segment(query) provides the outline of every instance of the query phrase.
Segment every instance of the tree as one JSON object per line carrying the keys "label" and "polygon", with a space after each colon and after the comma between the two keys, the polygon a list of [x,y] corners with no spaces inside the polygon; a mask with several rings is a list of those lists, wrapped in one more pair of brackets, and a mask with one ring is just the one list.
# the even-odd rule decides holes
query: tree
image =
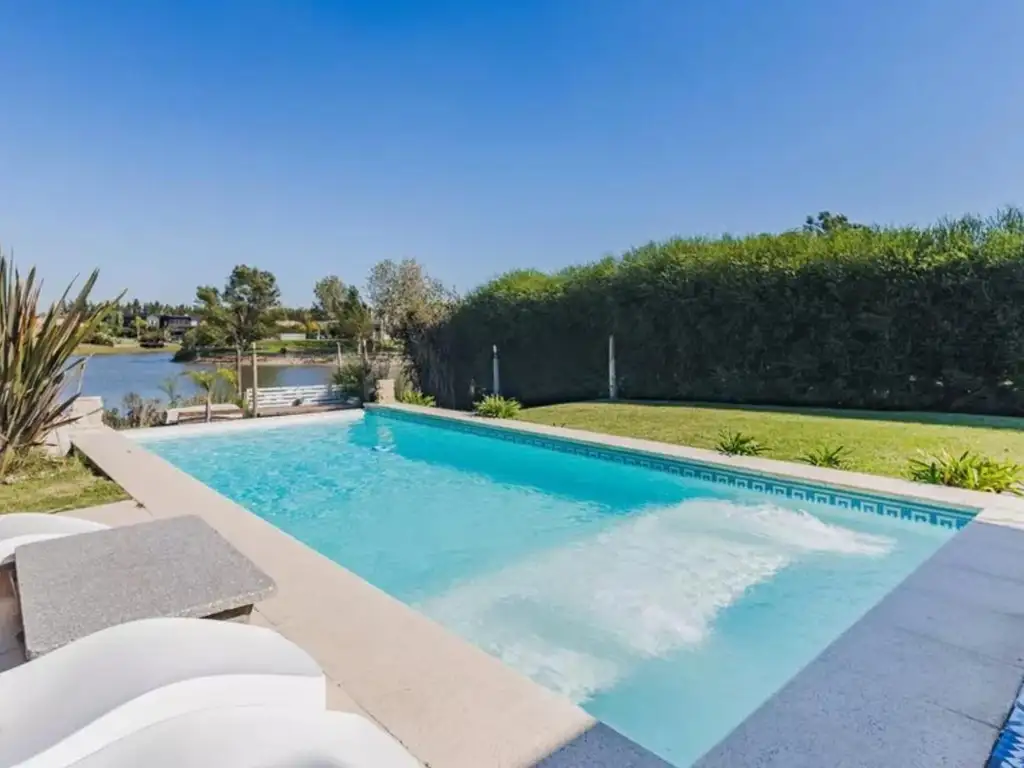
{"label": "tree", "polygon": [[805,232],[817,235],[826,235],[846,229],[868,229],[865,225],[853,223],[843,214],[834,214],[828,211],[820,211],[816,217],[807,215],[803,228]]}
{"label": "tree", "polygon": [[136,340],[141,340],[142,333],[147,328],[147,321],[143,317],[136,315],[133,319],[133,325],[136,335]]}
{"label": "tree", "polygon": [[222,292],[211,286],[197,287],[197,304],[203,321],[215,331],[220,331],[226,341],[240,350],[263,338],[270,330],[272,310],[280,306],[280,295],[275,276],[270,272],[243,265],[235,266]]}
{"label": "tree", "polygon": [[111,303],[101,326],[101,331],[112,337],[117,337],[123,334],[124,317],[120,310]]}
{"label": "tree", "polygon": [[313,307],[313,312],[316,318],[324,320],[330,319],[344,301],[345,297],[345,286],[342,280],[336,275],[330,275],[317,281],[314,287],[315,301]]}
{"label": "tree", "polygon": [[184,373],[203,393],[205,397],[205,422],[212,422],[212,403],[215,389],[221,380],[232,387],[237,386],[237,379],[234,372],[225,368],[219,368],[212,370],[202,370],[188,371]]}
{"label": "tree", "polygon": [[391,260],[381,261],[373,267],[367,282],[367,293],[374,312],[384,331],[392,333],[412,315],[419,314],[436,305],[450,303],[456,296],[439,281],[427,275],[420,264],[413,259],[407,259],[397,263]]}
{"label": "tree", "polygon": [[374,323],[372,313],[369,307],[362,299],[358,290],[355,286],[350,286],[346,289],[344,298],[340,305],[336,307],[332,317],[339,337],[352,340],[360,348],[365,350],[366,346],[372,341],[374,333]]}
{"label": "tree", "polygon": [[69,301],[71,284],[43,316],[38,315],[40,283],[36,281],[34,267],[23,280],[11,261],[0,252],[0,479],[11,468],[12,462],[26,450],[39,446],[51,431],[73,421],[71,410],[79,394],[68,394],[70,377],[81,369],[82,359],[73,359],[75,347],[99,328],[114,302],[90,306],[89,295],[98,277],[98,270],[92,273],[74,299]]}
{"label": "tree", "polygon": [[182,400],[180,387],[177,378],[172,376],[164,379],[158,388],[164,393],[167,398],[167,404],[168,408],[175,408],[179,406]]}

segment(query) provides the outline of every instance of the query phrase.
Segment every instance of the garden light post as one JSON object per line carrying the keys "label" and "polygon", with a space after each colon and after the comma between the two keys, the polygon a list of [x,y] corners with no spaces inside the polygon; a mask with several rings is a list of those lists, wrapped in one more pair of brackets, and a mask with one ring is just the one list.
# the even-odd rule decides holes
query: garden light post
{"label": "garden light post", "polygon": [[497,345],[492,345],[492,384],[493,394],[500,395],[500,384],[499,361],[499,357]]}
{"label": "garden light post", "polygon": [[614,335],[609,335],[608,342],[608,387],[610,400],[617,400],[617,388],[615,350]]}

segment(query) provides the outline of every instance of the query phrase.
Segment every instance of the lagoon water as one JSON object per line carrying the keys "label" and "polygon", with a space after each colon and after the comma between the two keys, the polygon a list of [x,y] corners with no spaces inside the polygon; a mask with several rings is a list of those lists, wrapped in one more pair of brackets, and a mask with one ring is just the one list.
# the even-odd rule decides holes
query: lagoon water
{"label": "lagoon water", "polygon": [[[186,396],[193,394],[196,389],[184,375],[186,371],[204,367],[172,362],[170,353],[149,353],[93,356],[86,364],[82,394],[102,396],[105,407],[120,407],[124,395],[133,392],[147,398],[167,399],[159,387],[166,379],[177,379],[180,392]],[[259,369],[259,383],[261,387],[314,385],[327,383],[333,370],[328,366],[264,366]],[[251,386],[251,369],[247,367],[243,369],[243,386]]]}

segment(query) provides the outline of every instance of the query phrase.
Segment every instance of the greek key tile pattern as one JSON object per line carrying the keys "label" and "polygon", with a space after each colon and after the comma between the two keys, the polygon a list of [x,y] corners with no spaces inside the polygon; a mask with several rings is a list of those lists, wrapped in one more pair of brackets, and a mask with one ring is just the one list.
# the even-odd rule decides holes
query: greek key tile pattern
{"label": "greek key tile pattern", "polygon": [[601,446],[532,434],[485,423],[478,424],[437,416],[388,410],[375,410],[376,414],[387,418],[422,423],[426,422],[443,428],[581,456],[631,465],[684,477],[707,481],[777,496],[820,503],[954,529],[961,529],[975,516],[973,511],[936,506],[912,500],[870,494],[808,483],[800,483],[771,476],[743,472],[685,460],[653,455],[612,446]]}
{"label": "greek key tile pattern", "polygon": [[1008,717],[990,755],[986,768],[1024,768],[1024,692],[1019,692],[1014,702]]}

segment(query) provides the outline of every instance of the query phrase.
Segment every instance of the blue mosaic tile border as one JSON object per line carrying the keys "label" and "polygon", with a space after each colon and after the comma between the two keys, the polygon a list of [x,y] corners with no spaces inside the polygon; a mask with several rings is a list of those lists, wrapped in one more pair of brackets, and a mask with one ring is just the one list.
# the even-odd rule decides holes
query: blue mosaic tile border
{"label": "blue mosaic tile border", "polygon": [[858,510],[883,516],[924,523],[955,530],[962,528],[974,518],[975,511],[937,506],[911,500],[870,494],[808,483],[800,483],[771,476],[743,472],[685,460],[665,457],[609,446],[601,446],[564,439],[538,435],[484,423],[479,424],[427,414],[415,414],[398,410],[374,409],[375,413],[394,419],[421,423],[426,422],[448,429],[571,454],[636,466],[681,476],[793,499],[828,504],[841,508]]}
{"label": "blue mosaic tile border", "polygon": [[985,768],[1024,768],[1024,688],[1018,694],[1014,702],[1007,719],[995,743],[989,759]]}

